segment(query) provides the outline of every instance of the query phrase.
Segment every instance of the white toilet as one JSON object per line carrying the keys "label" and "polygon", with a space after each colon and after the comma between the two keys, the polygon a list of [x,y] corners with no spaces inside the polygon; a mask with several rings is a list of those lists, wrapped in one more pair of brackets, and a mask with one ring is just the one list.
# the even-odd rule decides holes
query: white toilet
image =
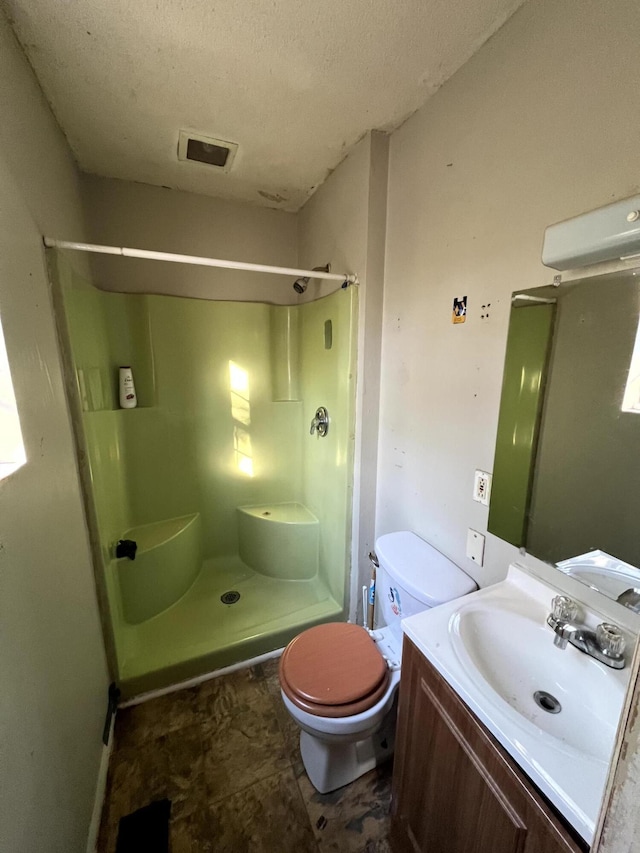
{"label": "white toilet", "polygon": [[316,626],[298,635],[283,651],[279,672],[282,698],[287,709],[301,729],[300,746],[304,765],[311,782],[320,793],[327,793],[351,782],[393,754],[395,732],[397,687],[399,683],[402,646],[401,619],[467,594],[477,589],[475,582],[447,558],[413,533],[404,531],[383,535],[375,542],[379,564],[376,580],[376,629],[370,632],[360,626],[346,623],[331,623]]}

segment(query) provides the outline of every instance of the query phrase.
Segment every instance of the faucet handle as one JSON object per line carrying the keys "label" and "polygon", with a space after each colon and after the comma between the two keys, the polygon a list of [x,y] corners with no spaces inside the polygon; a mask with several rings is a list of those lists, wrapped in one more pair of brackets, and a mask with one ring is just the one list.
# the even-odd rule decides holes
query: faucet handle
{"label": "faucet handle", "polygon": [[552,599],[552,615],[555,620],[563,622],[572,622],[576,619],[578,612],[578,606],[569,596],[559,595]]}
{"label": "faucet handle", "polygon": [[310,433],[312,436],[315,431],[319,437],[323,437],[327,435],[329,424],[329,416],[326,407],[320,406],[317,409],[310,425]]}
{"label": "faucet handle", "polygon": [[608,657],[617,658],[621,657],[626,645],[624,637],[622,633],[618,627],[609,623],[602,623],[597,626],[596,633],[596,639],[603,653]]}

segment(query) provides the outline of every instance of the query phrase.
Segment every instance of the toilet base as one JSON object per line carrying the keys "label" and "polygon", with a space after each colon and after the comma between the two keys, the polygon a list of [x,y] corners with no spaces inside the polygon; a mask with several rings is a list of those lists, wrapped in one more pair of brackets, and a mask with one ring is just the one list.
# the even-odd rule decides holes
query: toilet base
{"label": "toilet base", "polygon": [[318,792],[324,794],[349,784],[393,755],[395,740],[396,716],[396,702],[384,719],[379,729],[365,739],[358,741],[324,741],[302,729],[300,735],[300,748],[304,767],[311,782]]}

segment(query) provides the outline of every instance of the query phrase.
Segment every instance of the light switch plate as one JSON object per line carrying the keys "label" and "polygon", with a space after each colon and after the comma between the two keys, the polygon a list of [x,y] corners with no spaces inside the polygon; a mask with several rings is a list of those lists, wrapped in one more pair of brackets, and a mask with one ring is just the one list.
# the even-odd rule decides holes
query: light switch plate
{"label": "light switch plate", "polygon": [[473,499],[488,507],[489,503],[491,489],[492,475],[488,472],[476,469],[474,479]]}
{"label": "light switch plate", "polygon": [[485,536],[474,530],[469,527],[468,531],[466,551],[466,556],[480,566],[483,565],[485,541]]}

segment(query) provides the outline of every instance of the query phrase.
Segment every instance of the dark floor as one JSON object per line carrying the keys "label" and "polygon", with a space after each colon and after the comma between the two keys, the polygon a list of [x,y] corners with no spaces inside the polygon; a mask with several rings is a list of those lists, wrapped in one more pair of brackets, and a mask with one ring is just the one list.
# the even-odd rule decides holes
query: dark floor
{"label": "dark floor", "polygon": [[118,712],[114,748],[111,760],[98,849],[99,853],[114,853],[120,817],[164,796],[172,800],[171,837],[172,853],[321,853],[328,850],[343,853],[389,853],[388,820],[391,777],[391,764],[378,768],[338,791],[323,796],[317,793],[304,773],[298,746],[299,732],[281,702],[277,674],[277,661],[270,661]]}

